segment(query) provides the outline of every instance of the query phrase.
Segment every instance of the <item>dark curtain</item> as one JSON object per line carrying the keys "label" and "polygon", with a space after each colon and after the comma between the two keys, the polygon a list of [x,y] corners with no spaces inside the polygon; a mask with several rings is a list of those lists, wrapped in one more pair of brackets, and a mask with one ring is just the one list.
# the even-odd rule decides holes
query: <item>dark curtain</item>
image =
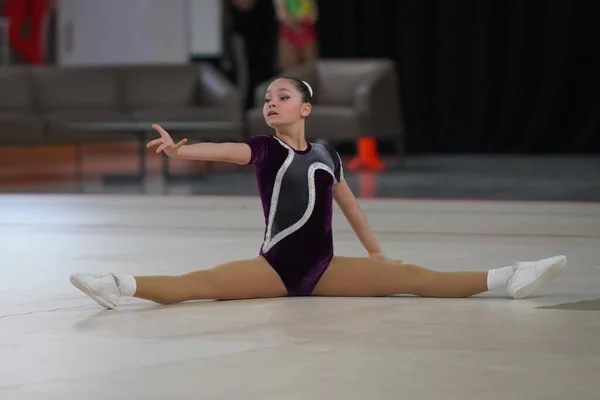
{"label": "dark curtain", "polygon": [[237,34],[243,39],[246,57],[246,65],[249,75],[249,88],[245,94],[245,109],[252,108],[254,100],[253,89],[259,84],[273,77],[276,73],[277,25],[273,0],[255,0],[251,9],[247,11],[238,9],[231,0],[227,0],[225,4],[225,13],[227,17],[226,29],[228,34],[233,33]]}
{"label": "dark curtain", "polygon": [[600,152],[600,69],[598,45],[600,34],[595,2],[582,0],[478,0],[466,1],[432,0],[321,0],[319,29],[321,58],[354,57],[385,57],[395,60],[399,76],[402,106],[407,130],[405,141],[406,152],[415,152],[596,153]]}

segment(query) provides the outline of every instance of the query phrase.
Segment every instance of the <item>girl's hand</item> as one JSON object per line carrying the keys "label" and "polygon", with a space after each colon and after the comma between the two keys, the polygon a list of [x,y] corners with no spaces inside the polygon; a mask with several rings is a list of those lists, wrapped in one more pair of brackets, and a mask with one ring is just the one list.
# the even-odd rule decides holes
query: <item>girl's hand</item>
{"label": "girl's hand", "polygon": [[157,131],[158,131],[161,137],[157,139],[151,141],[147,144],[147,148],[157,145],[159,145],[156,151],[157,154],[163,151],[170,157],[176,157],[180,147],[187,142],[187,139],[183,139],[176,144],[174,142],[168,132],[164,130],[161,126],[155,124],[151,126]]}

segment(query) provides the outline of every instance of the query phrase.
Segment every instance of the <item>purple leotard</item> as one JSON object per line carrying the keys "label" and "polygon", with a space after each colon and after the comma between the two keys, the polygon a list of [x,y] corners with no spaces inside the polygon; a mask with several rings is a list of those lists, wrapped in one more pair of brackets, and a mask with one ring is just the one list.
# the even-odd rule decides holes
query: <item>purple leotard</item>
{"label": "purple leotard", "polygon": [[343,168],[339,155],[332,146],[308,142],[308,149],[301,151],[295,150],[275,136],[269,135],[261,135],[248,138],[245,142],[251,147],[251,163],[254,167],[265,218],[265,234],[260,253],[279,275],[287,289],[290,296],[309,296],[334,257],[332,227],[333,197],[333,186],[344,179]]}

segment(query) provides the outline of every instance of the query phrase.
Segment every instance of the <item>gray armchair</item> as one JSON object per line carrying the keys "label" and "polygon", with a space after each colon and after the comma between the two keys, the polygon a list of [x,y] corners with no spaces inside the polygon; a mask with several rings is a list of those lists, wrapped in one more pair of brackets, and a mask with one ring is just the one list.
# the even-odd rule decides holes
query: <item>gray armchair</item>
{"label": "gray armchair", "polygon": [[[306,80],[313,88],[314,95],[312,112],[306,123],[306,135],[309,140],[324,139],[331,142],[355,141],[363,137],[379,139],[393,139],[397,147],[401,143],[404,132],[396,75],[393,62],[383,59],[350,60],[346,59],[323,59],[312,63],[308,63],[281,74]],[[264,103],[264,94],[269,82],[264,82],[255,89],[255,107],[247,112],[246,118],[250,136],[269,133],[273,130],[267,126],[262,115],[262,107]]]}

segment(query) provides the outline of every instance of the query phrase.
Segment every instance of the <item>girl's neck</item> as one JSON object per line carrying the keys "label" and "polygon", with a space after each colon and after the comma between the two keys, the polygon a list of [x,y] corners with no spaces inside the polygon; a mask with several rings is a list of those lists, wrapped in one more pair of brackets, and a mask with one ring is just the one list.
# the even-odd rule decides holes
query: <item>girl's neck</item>
{"label": "girl's neck", "polygon": [[305,137],[303,129],[299,128],[293,129],[282,129],[276,131],[276,136],[284,142],[295,150],[299,151],[303,151],[308,148],[308,144]]}

